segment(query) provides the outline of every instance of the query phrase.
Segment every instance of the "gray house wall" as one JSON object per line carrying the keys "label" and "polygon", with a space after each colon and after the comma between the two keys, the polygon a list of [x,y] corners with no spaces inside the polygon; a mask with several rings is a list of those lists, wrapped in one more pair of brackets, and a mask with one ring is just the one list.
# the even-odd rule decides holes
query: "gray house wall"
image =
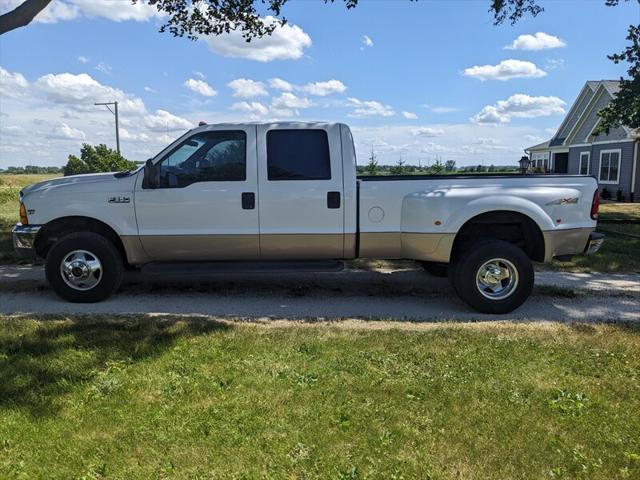
{"label": "gray house wall", "polygon": [[[590,152],[590,161],[589,174],[599,178],[600,158],[600,152],[604,150],[621,150],[619,184],[599,184],[599,191],[606,187],[614,199],[618,189],[622,188],[624,197],[628,202],[631,189],[633,161],[635,143],[629,141],[625,142],[620,142],[594,145],[582,147],[570,147],[569,153],[568,170],[568,174],[579,174],[580,153],[585,152]],[[638,183],[638,172],[636,172],[636,186]],[[636,201],[639,194],[636,187]]]}
{"label": "gray house wall", "polygon": [[570,113],[571,117],[561,130],[556,134],[555,138],[564,140],[576,123],[580,116],[584,111],[587,105],[595,93],[589,89],[580,102],[576,107],[575,111]]}

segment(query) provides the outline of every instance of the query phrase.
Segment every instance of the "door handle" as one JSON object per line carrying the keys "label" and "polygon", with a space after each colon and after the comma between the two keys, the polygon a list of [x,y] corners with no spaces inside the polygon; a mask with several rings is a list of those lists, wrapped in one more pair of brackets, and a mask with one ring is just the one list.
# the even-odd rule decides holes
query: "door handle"
{"label": "door handle", "polygon": [[339,191],[333,191],[327,193],[327,208],[330,209],[339,209],[341,205],[341,195]]}
{"label": "door handle", "polygon": [[252,210],[255,209],[255,193],[251,192],[243,192],[241,197],[242,201],[242,209],[248,210]]}

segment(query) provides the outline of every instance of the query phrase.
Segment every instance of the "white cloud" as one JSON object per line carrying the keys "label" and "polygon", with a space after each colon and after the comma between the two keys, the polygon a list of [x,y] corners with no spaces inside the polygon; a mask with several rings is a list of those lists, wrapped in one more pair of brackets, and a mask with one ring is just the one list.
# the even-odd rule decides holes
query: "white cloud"
{"label": "white cloud", "polygon": [[369,36],[365,34],[365,35],[362,36],[362,42],[363,48],[361,49],[364,49],[364,47],[369,47],[369,48],[374,46],[374,42],[372,40]]}
{"label": "white cloud", "polygon": [[326,96],[335,93],[343,93],[347,88],[342,82],[338,80],[333,79],[326,81],[309,83],[300,88],[301,90],[312,95],[317,96]]}
{"label": "white cloud", "polygon": [[[276,28],[271,35],[267,35],[261,38],[257,38],[249,42],[244,39],[240,31],[232,31],[227,34],[216,36],[209,36],[205,40],[211,50],[224,56],[244,58],[264,62],[276,60],[294,60],[303,57],[304,49],[311,46],[312,42],[308,34],[296,25],[285,24]],[[270,15],[261,20],[266,24],[270,25],[277,21]]]}
{"label": "white cloud", "polygon": [[217,95],[217,91],[213,88],[206,82],[202,80],[190,79],[184,82],[184,86],[190,90],[203,96],[209,97],[213,97]]}
{"label": "white cloud", "polygon": [[524,50],[535,51],[547,49],[552,49],[565,47],[566,43],[558,37],[542,32],[538,32],[532,35],[528,34],[518,36],[511,44],[505,47],[505,49],[512,50]]}
{"label": "white cloud", "polygon": [[198,77],[203,80],[207,78],[206,77],[202,72],[198,71],[192,71],[193,75],[197,76]]}
{"label": "white cloud", "polygon": [[417,114],[413,112],[403,111],[401,113],[404,118],[407,119],[414,120],[418,118]]}
{"label": "white cloud", "polygon": [[269,86],[274,89],[285,91],[291,91],[294,89],[294,85],[282,79],[278,78],[273,78],[269,80]]}
{"label": "white cloud", "polygon": [[157,93],[157,90],[154,89],[148,86],[145,86],[144,89],[144,91],[151,93]]}
{"label": "white cloud", "polygon": [[299,97],[292,93],[288,92],[284,92],[278,97],[273,98],[272,103],[272,107],[276,109],[281,109],[283,110],[290,109],[294,110],[308,108],[314,105],[312,101],[307,98]]}
{"label": "white cloud", "polygon": [[444,130],[439,128],[424,127],[420,127],[411,130],[410,132],[412,136],[427,137],[438,137],[444,135]]}
{"label": "white cloud", "polygon": [[494,105],[485,106],[478,114],[471,118],[471,121],[478,124],[497,124],[510,122],[512,118],[531,118],[545,116],[556,115],[565,113],[564,106],[565,102],[559,98],[554,96],[531,96],[524,94],[514,94],[506,100],[500,100]]}
{"label": "white cloud", "polygon": [[260,118],[266,116],[269,112],[269,108],[261,103],[259,102],[245,102],[238,102],[233,104],[230,109],[243,112],[250,114],[251,119]]}
{"label": "white cloud", "polygon": [[80,55],[82,56],[78,56],[77,58],[80,63],[84,64],[88,63],[89,59],[87,57]]}
{"label": "white cloud", "polygon": [[122,111],[140,114],[146,113],[146,109],[142,100],[127,94],[118,89],[103,85],[87,74],[76,75],[68,73],[48,74],[41,77],[35,82],[36,88],[44,95],[46,99],[55,103],[68,105],[75,109],[84,110],[95,109],[93,102],[105,102],[117,100]]}
{"label": "white cloud", "polygon": [[440,114],[451,113],[459,111],[460,109],[456,107],[440,106],[433,106],[425,105],[425,109],[426,107],[430,112]]}
{"label": "white cloud", "polygon": [[102,72],[106,74],[111,74],[112,70],[111,66],[104,62],[99,62],[94,68],[97,70]]}
{"label": "white cloud", "polygon": [[132,133],[126,129],[121,127],[119,130],[120,139],[124,141],[145,143],[151,141],[151,138],[145,133]]}
{"label": "white cloud", "polygon": [[145,125],[149,130],[157,132],[162,132],[182,130],[186,130],[192,128],[193,126],[191,122],[181,117],[176,116],[165,110],[156,110],[154,114],[147,115],[145,118]]}
{"label": "white cloud", "polygon": [[268,94],[263,83],[249,79],[242,78],[238,78],[226,84],[234,91],[233,96],[235,97],[248,98],[260,96],[267,96]]}
{"label": "white cloud", "polygon": [[13,97],[19,97],[24,95],[27,91],[29,87],[29,83],[23,75],[17,72],[11,73],[0,66],[0,96]]}
{"label": "white cloud", "polygon": [[55,126],[48,138],[56,139],[71,140],[76,140],[81,141],[86,139],[86,135],[83,131],[74,128],[65,123],[62,123],[56,126]]}
{"label": "white cloud", "polygon": [[[119,22],[131,20],[136,21],[145,21],[162,16],[156,8],[140,1],[134,4],[130,2],[121,0],[57,0],[52,2],[41,12],[36,16],[35,21],[42,23],[54,23],[71,20],[82,17],[93,18],[97,17]],[[15,8],[25,0],[5,0],[5,4],[0,9],[0,14]]]}
{"label": "white cloud", "polygon": [[363,101],[356,98],[348,98],[348,105],[355,108],[349,116],[353,117],[376,116],[381,116],[386,117],[395,115],[395,112],[390,105],[385,105],[379,102],[371,100],[367,101]]}
{"label": "white cloud", "polygon": [[489,80],[499,80],[503,81],[515,78],[539,78],[545,76],[546,72],[537,67],[533,62],[509,59],[501,61],[498,65],[486,65],[469,67],[464,70],[464,75],[469,77],[476,78],[482,81]]}

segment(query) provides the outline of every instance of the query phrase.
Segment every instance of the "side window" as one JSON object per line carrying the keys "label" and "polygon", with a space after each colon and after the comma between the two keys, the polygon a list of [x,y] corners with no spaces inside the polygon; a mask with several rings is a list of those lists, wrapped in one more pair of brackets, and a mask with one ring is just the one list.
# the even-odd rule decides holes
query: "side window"
{"label": "side window", "polygon": [[615,184],[619,183],[620,151],[603,151],[600,155],[600,166],[599,179],[600,183],[604,183]]}
{"label": "side window", "polygon": [[272,181],[285,180],[331,180],[330,158],[327,132],[323,130],[302,129],[300,130],[270,130],[266,134],[268,179]]}
{"label": "side window", "polygon": [[199,133],[191,137],[178,146],[161,161],[159,171],[161,188],[182,188],[197,182],[226,181],[244,181],[246,177],[246,135],[244,131],[211,131]]}
{"label": "side window", "polygon": [[589,173],[590,153],[588,152],[582,152],[580,155],[580,172],[578,172],[582,175],[588,175]]}

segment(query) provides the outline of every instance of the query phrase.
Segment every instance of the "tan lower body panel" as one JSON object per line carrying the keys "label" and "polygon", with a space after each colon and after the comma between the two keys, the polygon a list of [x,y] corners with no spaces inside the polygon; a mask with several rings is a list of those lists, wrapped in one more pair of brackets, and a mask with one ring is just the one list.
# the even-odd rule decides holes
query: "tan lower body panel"
{"label": "tan lower body panel", "polygon": [[553,257],[561,255],[570,255],[583,253],[588,241],[590,234],[596,229],[592,228],[578,228],[574,229],[570,229],[551,231],[544,231],[543,235],[545,243],[545,256],[544,261],[547,262],[551,261]]}
{"label": "tan lower body panel", "polygon": [[344,252],[344,243],[345,239],[343,234],[265,234],[260,236],[260,258],[272,260],[289,260],[302,259],[306,260],[323,259],[339,259],[343,258]]}
{"label": "tan lower body panel", "polygon": [[138,237],[128,236],[122,238],[129,263],[138,265],[154,261],[205,261],[228,260],[287,260],[302,259],[306,260],[323,259],[343,259],[345,246],[348,246],[351,258],[355,255],[355,235],[329,234],[273,234],[272,235],[163,235]]}
{"label": "tan lower body panel", "polygon": [[140,241],[148,261],[203,261],[226,260],[259,260],[259,235],[155,235],[140,237]]}
{"label": "tan lower body panel", "polygon": [[367,258],[402,258],[449,263],[451,251],[455,237],[454,233],[418,233],[381,232],[377,233],[360,233],[360,257]]}

